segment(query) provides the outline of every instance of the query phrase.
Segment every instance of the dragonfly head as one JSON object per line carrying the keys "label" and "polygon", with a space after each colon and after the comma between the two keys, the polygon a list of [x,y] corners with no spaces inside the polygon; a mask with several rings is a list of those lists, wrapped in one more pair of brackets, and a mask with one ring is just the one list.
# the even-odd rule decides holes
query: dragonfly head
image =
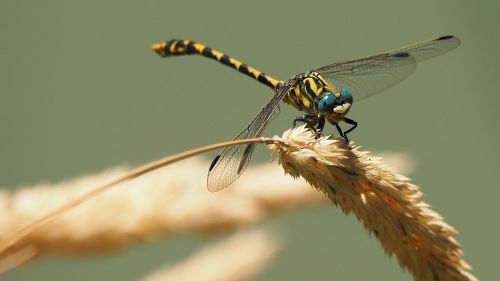
{"label": "dragonfly head", "polygon": [[348,89],[342,89],[340,92],[340,97],[342,101],[342,103],[347,103],[352,104],[353,102],[353,97],[351,93]]}
{"label": "dragonfly head", "polygon": [[333,92],[326,92],[319,96],[318,108],[319,112],[323,115],[328,115],[332,113],[346,113],[349,109],[353,102],[353,97],[349,90],[344,89],[339,92],[331,93]]}
{"label": "dragonfly head", "polygon": [[333,93],[329,92],[324,92],[323,94],[319,96],[318,109],[321,114],[326,115],[330,114],[332,111],[335,105],[337,97]]}

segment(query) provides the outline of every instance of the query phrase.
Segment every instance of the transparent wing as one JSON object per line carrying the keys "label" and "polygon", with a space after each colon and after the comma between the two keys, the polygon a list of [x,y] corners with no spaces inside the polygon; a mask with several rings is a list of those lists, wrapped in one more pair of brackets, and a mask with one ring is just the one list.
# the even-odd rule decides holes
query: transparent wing
{"label": "transparent wing", "polygon": [[[209,191],[214,192],[224,189],[233,182],[241,175],[248,165],[256,144],[241,144],[227,147],[214,159],[209,169],[207,180],[207,186]],[[239,133],[235,140],[253,138],[261,136],[264,129],[272,118],[273,114],[295,80],[291,79],[286,82],[285,86],[280,89],[263,107],[247,126],[244,130]]]}
{"label": "transparent wing", "polygon": [[339,90],[344,89],[349,89],[353,95],[355,100],[359,100],[379,93],[393,86],[406,78],[415,70],[417,62],[431,58],[445,53],[459,46],[460,42],[459,38],[452,36],[443,36],[438,38],[418,43],[392,51],[362,58],[335,63],[315,70],[319,73],[335,88]]}

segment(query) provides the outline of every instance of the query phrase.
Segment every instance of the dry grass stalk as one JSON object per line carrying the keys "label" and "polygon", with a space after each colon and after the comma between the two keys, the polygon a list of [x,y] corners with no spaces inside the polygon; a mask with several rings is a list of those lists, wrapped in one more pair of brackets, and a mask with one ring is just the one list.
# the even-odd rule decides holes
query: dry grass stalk
{"label": "dry grass stalk", "polygon": [[[28,247],[33,250],[32,257],[42,255],[49,252],[71,255],[96,254],[124,247],[142,240],[182,233],[205,234],[213,234],[233,231],[242,226],[258,222],[273,214],[302,207],[322,204],[329,202],[323,195],[313,190],[304,181],[296,181],[283,175],[283,171],[276,165],[268,164],[249,169],[242,178],[228,189],[216,194],[206,191],[206,175],[208,163],[195,158],[162,168],[136,179],[122,183],[95,196],[90,200],[52,218],[51,222],[37,227],[0,253],[1,264],[16,265],[11,258],[20,256],[17,252]],[[98,174],[92,175],[54,185],[44,185],[18,190],[11,195],[1,194],[0,199],[0,238],[8,237],[19,228],[30,222],[35,221],[46,212],[56,209],[89,193],[89,187],[98,186],[124,174],[125,169],[116,169]]]}
{"label": "dry grass stalk", "polygon": [[1,274],[11,269],[19,266],[28,262],[33,259],[38,255],[38,250],[31,246],[27,246],[25,247],[20,249],[16,249],[16,250],[9,253],[8,257],[0,260],[0,274]]}
{"label": "dry grass stalk", "polygon": [[254,230],[237,234],[215,245],[204,248],[182,263],[167,267],[146,277],[141,281],[167,281],[171,280],[182,281],[198,280],[213,281],[228,281],[247,280],[263,270],[269,265],[279,249],[279,244],[277,240],[265,230]]}
{"label": "dry grass stalk", "polygon": [[286,172],[295,177],[303,177],[317,189],[325,193],[335,205],[339,206],[345,214],[353,212],[368,231],[378,238],[387,254],[396,256],[401,266],[409,270],[416,281],[443,280],[452,281],[477,280],[469,271],[469,265],[461,259],[462,249],[454,238],[457,234],[456,230],[444,222],[443,218],[421,200],[422,194],[418,187],[409,183],[409,179],[396,173],[381,162],[379,158],[370,156],[367,152],[363,152],[352,143],[347,144],[342,140],[331,140],[326,138],[314,139],[312,133],[301,127],[284,133],[280,143],[270,145]]}
{"label": "dry grass stalk", "polygon": [[0,237],[0,258],[8,253],[17,252],[16,245],[22,240],[27,238],[31,233],[48,224],[58,216],[69,210],[74,208],[105,191],[119,184],[178,161],[212,150],[232,145],[244,143],[266,143],[275,142],[271,139],[261,138],[256,138],[252,139],[235,140],[227,142],[218,143],[186,151],[151,162],[131,170],[124,174],[111,179],[106,182],[89,189],[84,190],[82,193],[67,200],[55,208],[49,208],[50,211],[46,212],[42,209],[43,214],[31,221],[26,223],[15,229],[8,232]]}

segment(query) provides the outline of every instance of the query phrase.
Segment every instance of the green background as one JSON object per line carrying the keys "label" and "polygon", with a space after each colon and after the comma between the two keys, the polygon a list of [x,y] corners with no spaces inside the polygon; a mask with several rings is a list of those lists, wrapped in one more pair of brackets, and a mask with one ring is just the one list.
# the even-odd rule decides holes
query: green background
{"label": "green background", "polygon": [[[447,55],[424,62],[408,80],[376,97],[355,104],[349,115],[361,124],[350,137],[365,149],[375,151],[408,152],[416,158],[417,166],[411,177],[424,191],[426,201],[461,232],[458,239],[465,251],[465,258],[474,268],[474,275],[483,280],[496,280],[500,255],[499,195],[498,173],[500,168],[499,95],[500,33],[498,27],[499,1],[178,1],[4,1],[0,1],[0,186],[10,189],[46,181],[55,182],[125,163],[136,165],[190,148],[232,138],[271,95],[268,89],[237,72],[200,57],[188,57],[163,60],[150,50],[151,44],[172,38],[193,39],[225,52],[277,78],[283,78],[346,58],[352,58],[388,50],[437,36],[453,34],[462,38],[462,46]],[[259,275],[255,280],[411,280],[410,275],[400,269],[395,259],[386,257],[377,240],[367,234],[353,216],[345,216],[332,205],[275,217],[269,224],[278,228],[288,239],[287,247],[268,270]],[[135,280],[169,262],[175,262],[207,242],[196,237],[180,237],[139,245],[101,257],[82,258],[46,257],[2,276],[2,280]],[[283,105],[280,115],[265,132],[266,137],[282,133],[299,113]],[[253,164],[269,159],[262,147]]]}

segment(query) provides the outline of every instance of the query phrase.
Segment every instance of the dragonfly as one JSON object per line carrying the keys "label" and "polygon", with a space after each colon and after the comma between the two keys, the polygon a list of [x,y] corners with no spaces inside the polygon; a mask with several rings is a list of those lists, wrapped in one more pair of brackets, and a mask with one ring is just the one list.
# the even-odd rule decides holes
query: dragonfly
{"label": "dragonfly", "polygon": [[[382,92],[400,82],[406,78],[415,71],[417,62],[432,58],[451,51],[460,45],[460,40],[457,36],[448,35],[414,44],[387,52],[355,59],[341,61],[298,74],[287,80],[278,80],[234,58],[200,43],[189,40],[175,39],[153,45],[153,50],[161,56],[166,57],[197,54],[215,60],[240,72],[260,82],[273,90],[274,94],[240,133],[236,136],[235,140],[260,137],[266,127],[272,119],[282,101],[303,112],[303,116],[296,118],[293,123],[294,128],[299,121],[305,123],[306,127],[314,131],[317,137],[321,135],[325,125],[325,120],[335,126],[341,137],[348,142],[347,134],[351,132],[357,127],[358,123],[346,116],[350,109],[354,100],[358,101]],[[207,178],[207,186],[209,191],[214,192],[224,189],[236,180],[244,171],[248,165],[255,147],[253,143],[226,147],[213,161],[210,166]],[[344,132],[338,123],[343,122],[351,126]]]}

